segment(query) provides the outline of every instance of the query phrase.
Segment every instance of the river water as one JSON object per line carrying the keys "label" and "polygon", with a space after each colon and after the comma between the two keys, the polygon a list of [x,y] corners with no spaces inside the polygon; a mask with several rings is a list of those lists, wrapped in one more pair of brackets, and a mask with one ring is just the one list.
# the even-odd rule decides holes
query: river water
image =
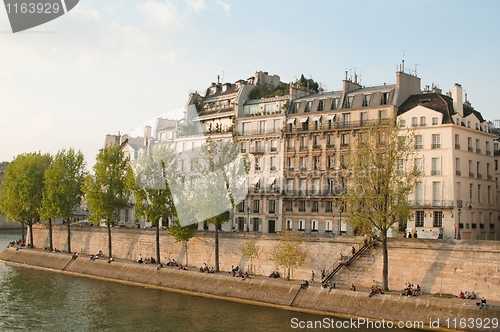
{"label": "river water", "polygon": [[[332,316],[312,314],[209,298],[111,282],[4,264],[0,262],[0,331],[184,331],[265,331],[270,332],[282,331],[313,330],[309,329],[292,328],[292,319],[296,318],[296,324],[300,321],[321,321],[325,318],[339,320]],[[17,240],[22,235],[20,230],[11,231],[0,230],[0,250],[4,249],[10,241]],[[338,331],[369,331],[372,329],[340,329],[334,328]],[[412,331],[403,329],[397,331]]]}

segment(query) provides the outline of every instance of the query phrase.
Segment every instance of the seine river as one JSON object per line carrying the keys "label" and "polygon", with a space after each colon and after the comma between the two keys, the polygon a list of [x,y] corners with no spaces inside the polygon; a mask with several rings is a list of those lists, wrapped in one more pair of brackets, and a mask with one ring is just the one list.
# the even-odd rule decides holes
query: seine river
{"label": "seine river", "polygon": [[[331,316],[297,312],[262,306],[239,303],[134,286],[82,277],[76,277],[52,272],[7,265],[0,262],[0,331],[184,331],[264,331],[269,332],[307,330],[313,329],[292,328],[292,319],[297,318],[296,322],[303,321],[323,321],[324,318],[338,320]],[[10,241],[20,238],[21,231],[0,230],[0,251],[4,249]],[[320,330],[355,331],[370,331],[371,329],[350,329],[324,328]],[[399,328],[398,331],[410,331]]]}

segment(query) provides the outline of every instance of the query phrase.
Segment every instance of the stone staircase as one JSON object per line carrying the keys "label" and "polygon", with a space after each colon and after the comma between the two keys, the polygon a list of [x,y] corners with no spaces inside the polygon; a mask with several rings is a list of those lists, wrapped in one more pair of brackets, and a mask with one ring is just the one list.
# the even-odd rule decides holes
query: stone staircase
{"label": "stone staircase", "polygon": [[321,283],[328,282],[344,267],[348,268],[351,263],[360,256],[373,245],[373,241],[368,241],[366,240],[361,243],[355,249],[355,253],[350,252],[349,254],[343,257],[342,262],[339,260],[334,263],[325,273],[325,277]]}
{"label": "stone staircase", "polygon": [[290,304],[291,307],[298,307],[300,303],[300,302],[304,295],[307,290],[307,287],[305,288],[300,287],[298,291],[293,299]]}

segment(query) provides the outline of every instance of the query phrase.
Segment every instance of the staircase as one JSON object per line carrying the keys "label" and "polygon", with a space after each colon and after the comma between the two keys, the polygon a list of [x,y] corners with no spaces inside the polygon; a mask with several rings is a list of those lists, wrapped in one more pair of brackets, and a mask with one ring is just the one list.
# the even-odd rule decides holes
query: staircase
{"label": "staircase", "polygon": [[348,267],[353,261],[364,253],[368,249],[373,245],[373,241],[366,241],[366,240],[359,244],[355,251],[354,256],[351,251],[347,256],[343,256],[342,264],[340,261],[336,261],[325,273],[325,277],[322,281],[322,283],[330,281],[336,273],[338,273],[342,267]]}
{"label": "staircase", "polygon": [[300,287],[298,291],[290,304],[291,307],[298,307],[299,304],[304,295],[307,290],[307,287],[305,288]]}

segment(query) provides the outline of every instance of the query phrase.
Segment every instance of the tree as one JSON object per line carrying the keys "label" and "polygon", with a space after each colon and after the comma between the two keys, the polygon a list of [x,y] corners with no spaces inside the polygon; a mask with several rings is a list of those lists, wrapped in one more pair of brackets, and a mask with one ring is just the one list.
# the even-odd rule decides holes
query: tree
{"label": "tree", "polygon": [[93,168],[94,174],[90,174],[85,177],[84,191],[86,196],[89,209],[91,212],[89,219],[96,224],[100,224],[103,219],[108,228],[108,237],[109,257],[112,258],[111,227],[112,220],[117,217],[118,210],[126,207],[128,199],[126,184],[127,175],[130,171],[128,163],[128,159],[124,158],[123,153],[118,145],[107,147],[101,149],[96,159],[96,163]]}
{"label": "tree", "polygon": [[41,207],[44,182],[44,174],[46,169],[50,166],[52,158],[49,154],[42,154],[39,152],[19,155],[6,167],[0,193],[0,210],[6,215],[7,219],[21,222],[23,229],[23,243],[24,241],[24,224],[28,222],[30,232],[29,236],[30,240],[30,246],[33,247],[33,238],[32,227],[33,221],[40,221],[40,216],[39,212]]}
{"label": "tree", "polygon": [[419,170],[415,168],[414,134],[410,133],[405,136],[399,136],[398,126],[395,120],[391,119],[387,122],[366,126],[358,133],[357,138],[352,146],[348,160],[349,171],[345,190],[341,197],[341,201],[345,207],[345,212],[348,218],[348,223],[364,234],[376,234],[380,236],[383,247],[383,276],[384,290],[388,291],[388,267],[387,232],[391,229],[396,230],[398,223],[405,223],[411,216],[412,210],[407,198],[414,189],[420,178]]}
{"label": "tree", "polygon": [[296,82],[295,83],[301,86],[308,87],[313,90],[318,91],[319,85],[319,84],[312,79],[313,78],[307,79],[305,78],[303,74],[302,74],[300,78],[301,79],[296,80]]}
{"label": "tree", "polygon": [[144,153],[140,158],[132,163],[133,174],[129,173],[129,187],[132,191],[135,202],[135,210],[138,217],[144,217],[152,222],[156,229],[156,250],[157,262],[160,263],[159,228],[160,219],[164,222],[177,216],[171,189],[178,181],[179,172],[178,174],[179,156],[173,144],[161,143],[154,147],[148,154]]}
{"label": "tree", "polygon": [[169,234],[174,237],[175,243],[182,242],[185,247],[185,254],[186,260],[185,265],[188,266],[188,243],[190,239],[194,236],[194,232],[196,229],[196,224],[192,224],[185,226],[181,226],[179,221],[175,218],[172,225],[169,229]]}
{"label": "tree", "polygon": [[290,279],[291,272],[304,264],[304,262],[308,255],[308,251],[300,248],[303,241],[302,237],[298,233],[286,230],[281,233],[281,237],[279,243],[275,246],[273,248],[268,259],[269,260],[274,262],[276,266],[284,268],[287,272],[287,278]]}
{"label": "tree", "polygon": [[250,269],[252,274],[256,273],[255,272],[253,266],[253,260],[254,258],[258,258],[259,254],[259,246],[256,244],[255,239],[251,239],[247,241],[239,248],[243,258],[249,259],[251,260]]}
{"label": "tree", "polygon": [[71,147],[68,151],[64,150],[59,151],[50,167],[46,169],[44,176],[45,183],[41,211],[41,218],[49,221],[49,234],[50,250],[53,251],[52,240],[52,220],[61,217],[67,221],[68,235],[68,252],[71,252],[70,229],[70,220],[73,215],[73,211],[80,206],[83,194],[83,186],[86,173],[84,157],[81,151],[76,152]]}
{"label": "tree", "polygon": [[230,219],[230,215],[229,211],[235,207],[235,203],[243,200],[247,193],[247,189],[244,183],[248,169],[248,165],[245,159],[240,156],[240,148],[236,141],[232,141],[226,142],[213,140],[209,137],[192,161],[196,192],[190,194],[191,200],[195,205],[195,211],[191,214],[198,220],[205,220],[206,222],[215,226],[215,271],[219,272],[219,240],[218,233],[222,224]]}

